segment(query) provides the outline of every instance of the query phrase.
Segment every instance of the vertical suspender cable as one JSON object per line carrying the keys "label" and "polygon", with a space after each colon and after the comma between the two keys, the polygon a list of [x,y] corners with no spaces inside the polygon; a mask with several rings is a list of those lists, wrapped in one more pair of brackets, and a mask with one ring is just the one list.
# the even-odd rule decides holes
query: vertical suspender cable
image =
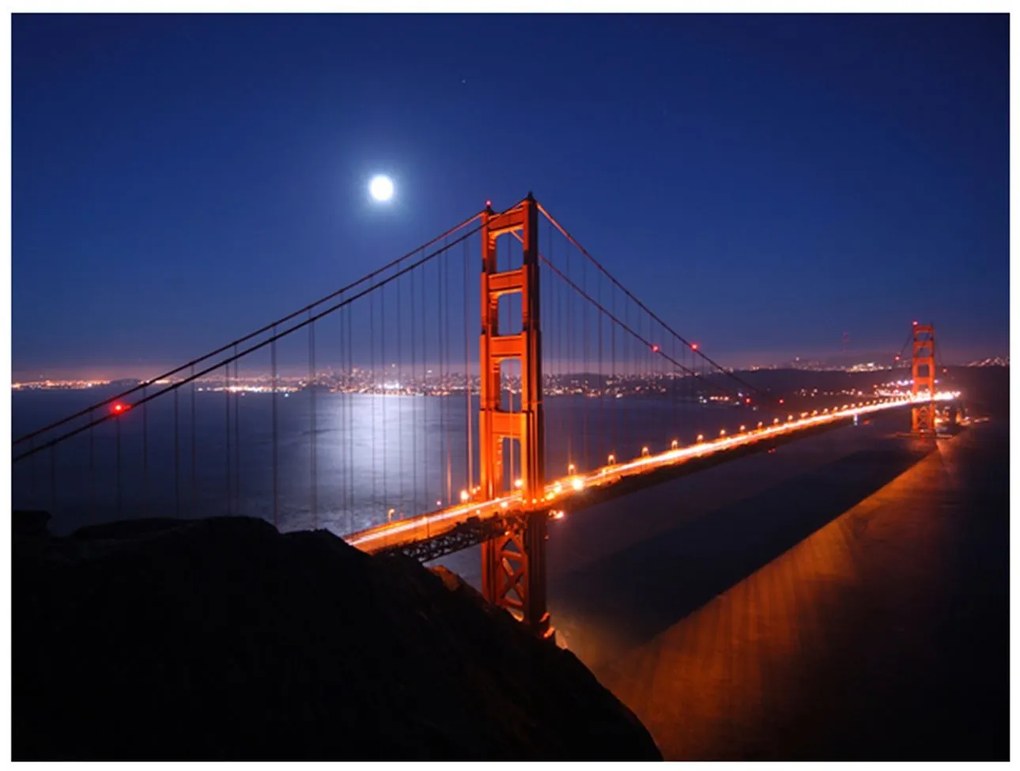
{"label": "vertical suspender cable", "polygon": [[241,394],[239,372],[239,361],[237,357],[237,347],[235,343],[233,352],[235,357],[233,364],[234,368],[234,384],[236,392],[233,399],[234,413],[233,427],[234,437],[233,443],[234,453],[234,462],[233,466],[234,476],[234,496],[236,514],[242,514],[240,488],[240,475],[241,471],[240,454],[241,446],[239,432],[239,407]]}
{"label": "vertical suspender cable", "polygon": [[[560,326],[565,343],[566,363],[565,379],[568,386],[568,412],[565,416],[565,431],[567,438],[567,460],[568,466],[574,461],[573,452],[575,401],[573,389],[573,337],[571,333],[573,328],[573,308],[571,304],[572,296],[566,295],[567,299],[564,303],[564,323]],[[566,273],[569,277],[571,270],[571,251],[568,247],[566,251]]]}
{"label": "vertical suspender cable", "polygon": [[[612,412],[611,419],[612,423],[611,436],[612,451],[615,455],[619,446],[618,434],[617,429],[619,408],[616,403],[615,396],[619,391],[619,385],[617,381],[616,324],[610,324],[611,346],[610,358],[611,362],[612,378],[614,385],[614,400],[612,404]],[[614,288],[610,287],[612,311],[614,318],[616,315],[616,293]]]}
{"label": "vertical suspender cable", "polygon": [[[337,323],[339,327],[338,338],[340,342],[338,360],[338,366],[334,382],[334,387],[338,398],[337,407],[339,418],[337,422],[340,427],[338,441],[341,445],[340,466],[340,493],[341,499],[346,495],[348,480],[346,459],[343,454],[345,406],[347,396],[343,373],[344,367],[344,308],[337,315]],[[337,514],[345,509],[345,500],[337,500]],[[348,528],[344,533],[351,532]],[[339,521],[337,526],[342,526]]]}
{"label": "vertical suspender cable", "polygon": [[[589,430],[588,411],[586,401],[589,374],[589,341],[588,314],[589,306],[585,302],[582,306],[582,314],[581,318],[583,359],[582,402],[585,406],[582,409],[582,421],[583,453],[581,461],[578,465],[579,469],[588,470],[590,461]],[[583,289],[587,293],[587,274],[585,261],[581,261],[581,282]]]}
{"label": "vertical suspender cable", "polygon": [[[416,410],[413,411],[414,421],[412,425],[412,435],[411,439],[412,447],[412,501],[411,505],[414,510],[420,510],[418,475],[419,471],[418,458],[419,419]],[[411,346],[411,381],[417,381],[417,328],[415,284],[415,276],[417,271],[410,271],[410,290]],[[421,390],[421,383],[415,383],[414,390]]]}
{"label": "vertical suspender cable", "polygon": [[472,387],[471,371],[469,364],[469,282],[468,259],[468,242],[465,240],[462,251],[463,285],[463,335],[466,414],[466,489],[470,495],[474,485],[473,456]]}
{"label": "vertical suspender cable", "polygon": [[[149,493],[148,456],[148,436],[147,403],[142,403],[142,463],[143,469],[142,480],[143,484],[142,489],[142,504],[141,509],[144,513],[148,507],[150,498]],[[147,393],[147,387],[143,387],[142,392],[143,400]]]}
{"label": "vertical suspender cable", "polygon": [[230,403],[230,367],[229,362],[224,365],[224,371],[225,385],[224,389],[225,401],[225,436],[226,458],[226,479],[227,513],[229,517],[233,512],[232,504],[231,465],[231,422],[230,418],[231,414]]}
{"label": "vertical suspender cable", "polygon": [[422,442],[423,474],[422,485],[424,511],[432,508],[430,491],[429,466],[430,449],[428,445],[428,418],[431,395],[428,383],[428,361],[426,295],[427,267],[423,265],[420,286],[421,335],[422,369],[423,409],[422,420]]}
{"label": "vertical suspender cable", "polygon": [[369,381],[370,385],[369,391],[371,402],[371,449],[372,469],[371,473],[372,481],[372,507],[373,515],[377,514],[379,508],[377,478],[375,471],[378,467],[376,459],[376,407],[377,398],[375,354],[375,322],[374,309],[375,305],[374,292],[369,297]]}
{"label": "vertical suspender cable", "polygon": [[318,492],[317,469],[317,373],[315,353],[315,322],[313,321],[309,324],[308,349],[309,381],[310,459],[310,506],[312,517],[313,529],[318,529]]}
{"label": "vertical suspender cable", "polygon": [[198,499],[197,488],[197,446],[196,423],[196,381],[194,380],[195,370],[195,365],[191,365],[190,400],[190,443],[191,465],[190,471],[191,485],[192,515],[199,516],[202,512],[196,511]]}
{"label": "vertical suspender cable", "polygon": [[[402,357],[402,338],[403,334],[402,315],[403,302],[401,295],[401,288],[404,282],[397,282],[396,289],[397,294],[396,309],[396,362],[397,366],[395,375],[396,383],[401,387],[395,390],[398,399],[396,432],[398,452],[397,496],[398,504],[402,509],[405,504],[404,490],[406,483],[406,476],[404,462],[404,430],[406,413],[403,406],[405,401],[406,379],[404,375],[404,367],[405,363]],[[414,514],[414,511],[408,511],[409,514]]]}
{"label": "vertical suspender cable", "polygon": [[[272,382],[271,405],[271,428],[272,444],[271,448],[272,476],[273,520],[274,527],[279,528],[279,515],[280,507],[279,484],[278,445],[278,376],[276,339],[273,339],[270,345],[271,373]],[[274,338],[277,333],[277,328],[274,324],[272,332]]]}
{"label": "vertical suspender cable", "polygon": [[349,531],[354,532],[354,508],[355,504],[354,485],[354,464],[353,435],[354,431],[353,422],[354,391],[352,387],[353,381],[353,333],[352,329],[353,323],[351,306],[347,306],[347,361],[348,391],[346,395],[347,413],[347,444],[348,476],[347,505],[350,520]]}
{"label": "vertical suspender cable", "polygon": [[[447,252],[444,252],[443,257],[436,265],[436,280],[439,292],[438,323],[440,358],[440,436],[441,440],[440,459],[440,467],[444,472],[444,484],[440,484],[440,494],[445,493],[444,502],[450,504],[450,444],[447,432],[447,400],[446,396],[447,378],[447,349],[450,314],[449,313],[446,280],[448,276]],[[443,245],[444,251],[448,248],[445,239]]]}
{"label": "vertical suspender cable", "polygon": [[389,493],[388,456],[390,448],[388,440],[388,397],[386,389],[387,378],[389,373],[386,356],[386,336],[387,326],[386,303],[386,285],[379,290],[380,298],[380,368],[382,372],[382,378],[380,399],[382,434],[382,481],[383,505],[388,511],[392,508]]}
{"label": "vertical suspender cable", "polygon": [[180,447],[179,424],[179,388],[173,390],[174,404],[174,487],[175,517],[180,517],[181,511],[180,478]]}
{"label": "vertical suspender cable", "polygon": [[[598,435],[604,439],[606,435],[605,402],[605,375],[603,369],[603,331],[606,320],[603,313],[596,314],[598,326],[598,368],[596,381],[599,395],[599,420]],[[602,300],[602,291],[603,283],[597,275],[598,287],[598,300],[601,306]],[[606,447],[602,446],[599,450],[599,456],[604,455]],[[597,465],[601,465],[601,458],[597,458]]]}

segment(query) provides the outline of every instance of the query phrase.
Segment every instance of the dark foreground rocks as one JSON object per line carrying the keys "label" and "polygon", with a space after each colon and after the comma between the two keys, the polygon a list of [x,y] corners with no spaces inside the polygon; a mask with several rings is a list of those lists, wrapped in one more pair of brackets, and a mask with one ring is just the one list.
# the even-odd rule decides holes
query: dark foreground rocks
{"label": "dark foreground rocks", "polygon": [[65,538],[51,538],[38,518],[16,514],[13,554],[13,758],[22,759],[659,759],[659,751],[640,722],[570,653],[534,639],[503,612],[493,610],[451,574],[439,576],[408,559],[367,557],[325,531],[282,535],[261,520],[226,518],[191,521],[137,521],[87,528]]}

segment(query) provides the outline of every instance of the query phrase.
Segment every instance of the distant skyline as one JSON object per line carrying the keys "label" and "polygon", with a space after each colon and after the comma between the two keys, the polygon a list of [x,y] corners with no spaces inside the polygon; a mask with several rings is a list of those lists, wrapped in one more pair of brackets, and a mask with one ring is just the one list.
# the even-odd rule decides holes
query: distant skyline
{"label": "distant skyline", "polygon": [[[725,366],[769,365],[792,359],[840,356],[848,333],[847,356],[898,350],[913,318],[934,321],[946,364],[1009,354],[1009,60],[1007,15],[334,16],[14,15],[12,24],[12,362],[14,375],[144,377],[210,349],[358,277],[479,209],[487,198],[505,206],[531,189],[635,294]],[[395,200],[381,206],[368,201],[367,182],[378,172],[394,178]]]}

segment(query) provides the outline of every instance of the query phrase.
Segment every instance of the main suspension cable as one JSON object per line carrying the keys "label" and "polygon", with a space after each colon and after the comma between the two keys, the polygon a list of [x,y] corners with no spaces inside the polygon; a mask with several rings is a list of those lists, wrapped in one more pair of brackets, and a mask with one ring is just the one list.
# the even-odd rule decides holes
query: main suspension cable
{"label": "main suspension cable", "polygon": [[[195,372],[183,379],[175,382],[128,405],[116,413],[108,413],[83,425],[64,433],[45,443],[33,446],[21,454],[13,458],[12,462],[18,462],[40,451],[60,443],[94,426],[118,417],[128,411],[198,379],[299,330],[373,292],[432,260],[454,246],[466,240],[481,230],[480,224],[443,247],[436,250],[355,294],[301,321],[286,329]],[[52,425],[58,426],[73,419],[69,417]],[[100,407],[112,400],[106,399],[93,407]],[[39,434],[41,430],[25,437],[30,438]],[[141,385],[126,393],[141,390]],[[77,414],[88,414],[86,410]]]}
{"label": "main suspension cable", "polygon": [[481,218],[483,212],[479,212],[407,253],[393,260],[381,267],[307,305],[256,330],[175,368],[140,383],[116,395],[104,399],[50,424],[26,434],[14,440],[12,444],[17,445],[49,431],[103,406],[124,398],[159,381],[164,380],[186,369],[248,341],[305,313],[310,313],[315,308],[373,279],[398,265],[441,240],[448,237]]}
{"label": "main suspension cable", "polygon": [[538,202],[538,209],[555,228],[611,281],[635,303],[670,334],[679,340],[718,370],[747,388],[765,397],[765,392],[727,370],[701,351],[677,332],[624,286],[575,238]]}

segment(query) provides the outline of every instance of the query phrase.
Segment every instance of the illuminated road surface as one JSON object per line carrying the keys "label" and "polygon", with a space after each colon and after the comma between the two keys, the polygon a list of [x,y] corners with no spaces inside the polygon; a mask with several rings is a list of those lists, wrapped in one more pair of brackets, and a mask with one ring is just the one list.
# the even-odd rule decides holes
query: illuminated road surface
{"label": "illuminated road surface", "polygon": [[[908,406],[915,401],[911,396],[845,405],[829,410],[800,413],[800,417],[789,416],[785,423],[776,418],[771,426],[758,423],[756,427],[731,435],[722,434],[717,438],[700,440],[694,444],[601,467],[592,471],[563,477],[546,484],[544,499],[527,501],[517,491],[487,502],[471,501],[398,521],[380,525],[344,536],[347,542],[369,554],[429,540],[448,533],[461,524],[473,518],[482,521],[510,513],[545,508],[556,518],[581,504],[581,493],[594,488],[603,490],[621,482],[664,469],[680,466],[688,461],[716,456],[763,442],[880,411]],[[959,395],[954,392],[938,392],[935,401],[950,401]]]}

